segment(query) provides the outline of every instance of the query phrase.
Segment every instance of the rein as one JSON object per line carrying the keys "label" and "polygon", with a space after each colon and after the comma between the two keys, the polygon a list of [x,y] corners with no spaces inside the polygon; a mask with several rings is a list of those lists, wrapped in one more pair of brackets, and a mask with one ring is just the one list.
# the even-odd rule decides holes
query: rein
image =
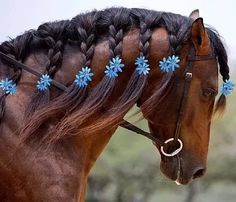
{"label": "rein", "polygon": [[[22,69],[38,77],[41,77],[42,75],[41,73],[35,70],[20,62],[19,62],[11,57],[1,52],[0,53],[0,58],[4,59],[5,60],[13,65],[14,65],[14,66],[10,66],[10,67],[15,68],[15,66],[17,67]],[[52,85],[56,87],[60,90],[64,91],[68,91],[68,88],[62,84],[58,82],[57,81],[52,79]]]}
{"label": "rein", "polygon": [[[184,112],[188,94],[191,82],[193,76],[192,69],[194,60],[195,61],[211,60],[215,58],[214,54],[204,55],[195,55],[195,51],[192,47],[189,54],[187,57],[187,66],[185,70],[184,77],[185,80],[184,85],[183,93],[182,93],[178,112],[176,126],[175,130],[174,137],[170,138],[163,142],[164,141],[162,141],[152,134],[143,130],[129,122],[125,120],[122,121],[119,126],[146,137],[151,140],[152,140],[154,145],[159,146],[161,151],[164,156],[171,157],[176,155],[182,150],[183,146],[183,142],[179,139],[182,119]],[[11,68],[16,68],[14,67],[20,68],[38,77],[42,77],[42,73],[39,72],[18,61],[7,55],[1,52],[0,53],[0,58],[1,58],[8,62],[12,65]],[[164,150],[164,146],[171,142],[179,143],[179,147],[170,153],[168,153]],[[67,92],[68,88],[64,85],[57,81],[52,79],[52,80],[51,84],[60,90]]]}

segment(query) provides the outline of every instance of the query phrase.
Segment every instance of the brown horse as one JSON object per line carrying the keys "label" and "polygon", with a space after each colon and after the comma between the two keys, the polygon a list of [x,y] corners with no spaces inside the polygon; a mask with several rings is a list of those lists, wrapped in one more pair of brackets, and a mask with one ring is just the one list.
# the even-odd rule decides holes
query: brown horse
{"label": "brown horse", "polygon": [[[17,86],[17,91],[13,96],[2,89],[1,94],[0,174],[0,201],[85,201],[87,177],[96,160],[119,125],[123,123],[123,118],[129,109],[136,104],[140,109],[150,128],[150,137],[161,152],[161,170],[169,178],[182,184],[187,184],[193,179],[201,176],[205,173],[211,120],[214,109],[223,110],[226,100],[223,94],[215,105],[215,97],[218,91],[218,65],[224,81],[229,79],[229,71],[227,63],[227,55],[218,34],[214,30],[204,27],[203,21],[196,10],[188,17],[171,13],[159,12],[142,9],[111,8],[101,11],[95,11],[77,16],[71,20],[43,24],[36,30],[31,30],[12,40],[0,44],[0,52],[18,61],[15,65],[3,58],[0,60],[1,79],[10,78]],[[22,69],[20,63],[22,63],[41,74],[46,73],[53,79],[52,86],[43,91],[36,88],[38,77]],[[161,71],[158,64],[163,58],[174,54],[180,57],[179,68],[173,72],[166,73]],[[104,74],[105,68],[109,61],[116,56],[120,57],[125,66],[119,75],[111,78]],[[79,87],[74,81],[76,73],[86,66],[91,67],[93,74],[91,83]],[[150,68],[150,74],[140,74],[135,68],[135,60],[139,55],[147,57]],[[64,86],[65,93],[57,87]]]}

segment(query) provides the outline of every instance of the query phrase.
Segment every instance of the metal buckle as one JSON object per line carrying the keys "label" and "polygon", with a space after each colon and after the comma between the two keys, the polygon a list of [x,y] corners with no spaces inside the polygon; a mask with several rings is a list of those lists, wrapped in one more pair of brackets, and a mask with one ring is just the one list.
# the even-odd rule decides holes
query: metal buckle
{"label": "metal buckle", "polygon": [[190,72],[186,72],[185,77],[185,79],[189,81],[190,80],[192,79],[192,73]]}
{"label": "metal buckle", "polygon": [[[165,145],[161,146],[160,150],[161,148],[161,152],[164,156],[168,157],[172,157],[176,155],[182,150],[183,146],[183,144],[181,140],[179,138],[178,141],[180,145],[180,147],[171,153],[169,154],[164,151],[164,146]],[[171,138],[167,140],[163,143],[166,144],[170,142],[174,141],[174,138]]]}

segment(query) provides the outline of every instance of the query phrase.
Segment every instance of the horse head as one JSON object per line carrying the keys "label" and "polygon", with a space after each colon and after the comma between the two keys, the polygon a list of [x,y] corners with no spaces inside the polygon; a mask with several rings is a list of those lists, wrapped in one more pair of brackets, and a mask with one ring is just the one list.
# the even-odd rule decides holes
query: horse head
{"label": "horse head", "polygon": [[[178,183],[185,184],[196,178],[203,176],[206,170],[206,166],[208,150],[211,122],[214,111],[215,98],[218,92],[218,67],[219,55],[218,60],[213,42],[209,37],[209,31],[204,26],[202,18],[199,18],[198,11],[193,11],[190,17],[194,18],[190,29],[190,36],[186,43],[182,44],[178,51],[180,62],[180,67],[171,74],[163,76],[164,80],[152,83],[143,95],[139,104],[144,115],[147,120],[152,135],[161,141],[161,145],[154,142],[160,151],[161,157],[161,162],[160,166],[163,173],[171,179]],[[225,104],[217,104],[217,110]],[[160,75],[160,72],[155,72],[154,77]],[[158,96],[152,96],[156,93]],[[162,86],[160,89],[160,82]]]}

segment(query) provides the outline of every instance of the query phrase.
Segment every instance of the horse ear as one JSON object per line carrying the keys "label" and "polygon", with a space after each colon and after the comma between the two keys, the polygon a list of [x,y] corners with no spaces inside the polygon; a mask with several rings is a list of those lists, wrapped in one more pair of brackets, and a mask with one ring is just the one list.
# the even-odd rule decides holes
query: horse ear
{"label": "horse ear", "polygon": [[200,9],[196,9],[192,11],[189,16],[191,19],[195,20],[200,17],[199,10]]}
{"label": "horse ear", "polygon": [[192,35],[192,40],[196,50],[198,53],[199,54],[204,54],[208,52],[209,48],[209,40],[208,36],[206,32],[206,30],[203,23],[203,19],[202,18],[198,18],[193,22],[191,31]]}

